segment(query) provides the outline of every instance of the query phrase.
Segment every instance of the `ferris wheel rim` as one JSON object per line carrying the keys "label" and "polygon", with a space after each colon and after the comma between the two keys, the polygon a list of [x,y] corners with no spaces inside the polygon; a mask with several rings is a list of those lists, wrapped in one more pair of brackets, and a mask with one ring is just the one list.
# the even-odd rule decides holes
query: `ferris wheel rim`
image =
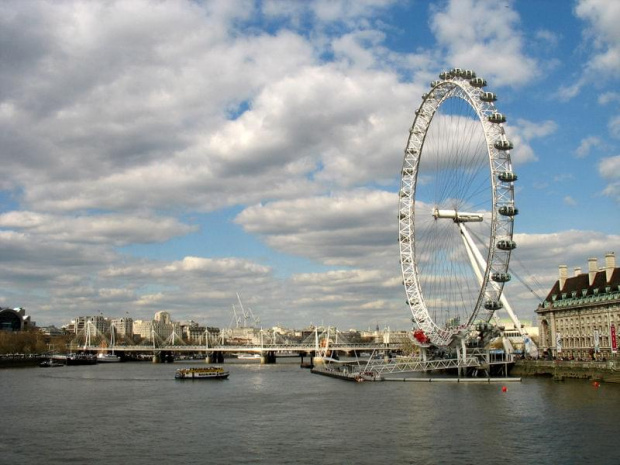
{"label": "ferris wheel rim", "polygon": [[[487,82],[476,77],[474,72],[456,68],[440,75],[441,80],[431,82],[431,91],[423,95],[423,100],[416,113],[407,143],[401,174],[401,186],[399,194],[399,241],[402,273],[407,299],[414,321],[423,332],[430,343],[439,346],[446,346],[465,333],[476,317],[488,322],[500,306],[503,283],[490,278],[505,278],[508,274],[508,265],[511,251],[516,244],[512,241],[514,216],[518,212],[514,205],[514,175],[510,158],[512,143],[507,140],[503,125],[506,118],[495,109],[495,95],[483,90]],[[427,134],[434,117],[445,101],[454,97],[465,101],[476,114],[484,133],[491,184],[491,226],[485,270],[476,303],[466,323],[449,328],[439,326],[430,314],[419,278],[418,261],[416,255],[416,240],[415,207],[417,182]]]}

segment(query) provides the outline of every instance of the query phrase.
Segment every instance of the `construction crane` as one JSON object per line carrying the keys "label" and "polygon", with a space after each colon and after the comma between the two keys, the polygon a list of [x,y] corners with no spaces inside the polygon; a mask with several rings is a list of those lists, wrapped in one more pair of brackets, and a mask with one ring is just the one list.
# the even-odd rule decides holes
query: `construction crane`
{"label": "construction crane", "polygon": [[[246,311],[246,309],[243,305],[242,301],[238,293],[236,293],[237,298],[240,309],[240,313],[238,313],[235,304],[233,304],[233,322],[235,328],[246,327],[260,327],[260,318],[254,315],[254,314],[249,306]],[[250,325],[247,323],[250,322]]]}

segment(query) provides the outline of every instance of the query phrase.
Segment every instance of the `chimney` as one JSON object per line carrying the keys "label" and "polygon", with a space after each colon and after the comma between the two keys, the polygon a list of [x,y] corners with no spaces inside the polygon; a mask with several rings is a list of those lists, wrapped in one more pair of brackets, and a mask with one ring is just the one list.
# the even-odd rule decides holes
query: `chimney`
{"label": "chimney", "polygon": [[610,283],[612,275],[616,266],[615,257],[615,253],[613,252],[608,252],[605,256],[605,260],[606,282]]}
{"label": "chimney", "polygon": [[563,288],[568,276],[568,267],[565,265],[560,265],[559,268],[559,290],[561,291]]}
{"label": "chimney", "polygon": [[589,257],[588,262],[589,286],[590,285],[591,287],[593,283],[597,272],[598,272],[597,259],[598,258],[590,258]]}
{"label": "chimney", "polygon": [[582,271],[581,267],[575,267],[574,270],[574,276],[578,276],[580,275]]}

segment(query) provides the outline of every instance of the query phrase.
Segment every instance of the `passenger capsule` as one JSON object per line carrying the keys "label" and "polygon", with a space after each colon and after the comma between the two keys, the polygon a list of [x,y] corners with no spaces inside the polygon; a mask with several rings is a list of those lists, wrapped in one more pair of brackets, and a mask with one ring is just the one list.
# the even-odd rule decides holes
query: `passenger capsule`
{"label": "passenger capsule", "polygon": [[402,173],[402,174],[407,176],[411,176],[415,173],[414,172],[413,168],[407,167],[408,168],[403,168]]}
{"label": "passenger capsule", "polygon": [[406,213],[402,212],[399,215],[399,219],[402,220],[408,217],[408,215]]}
{"label": "passenger capsule", "polygon": [[501,250],[507,251],[510,250],[514,250],[517,246],[516,242],[511,240],[501,240],[497,242],[497,248]]}
{"label": "passenger capsule", "polygon": [[507,282],[511,280],[511,275],[507,273],[503,273],[497,272],[492,274],[491,279],[496,282],[500,282],[503,283]]}
{"label": "passenger capsule", "polygon": [[445,80],[450,78],[449,73],[445,71],[444,71],[439,74],[440,79]]}
{"label": "passenger capsule", "polygon": [[513,149],[513,145],[511,141],[505,140],[498,140],[494,142],[494,147],[499,150],[511,150]]}
{"label": "passenger capsule", "polygon": [[498,174],[498,178],[500,181],[507,182],[513,182],[517,180],[518,179],[517,175],[513,172],[509,171],[503,171],[505,172],[501,172]]}
{"label": "passenger capsule", "polygon": [[470,80],[469,82],[473,87],[477,87],[480,88],[486,87],[487,83],[485,79],[478,77]]}
{"label": "passenger capsule", "polygon": [[462,73],[462,77],[464,77],[466,79],[471,79],[476,78],[476,73],[472,70],[464,70]]}
{"label": "passenger capsule", "polygon": [[484,305],[485,309],[490,310],[498,310],[502,308],[503,306],[503,304],[501,302],[492,300],[487,300]]}
{"label": "passenger capsule", "polygon": [[425,100],[428,96],[429,94],[427,93],[423,93],[422,95],[422,99]]}
{"label": "passenger capsule", "polygon": [[497,112],[492,114],[488,117],[488,121],[492,123],[497,123],[497,124],[506,122],[506,116],[502,114]]}
{"label": "passenger capsule", "polygon": [[441,81],[437,80],[430,82],[431,87],[435,87],[441,83]]}
{"label": "passenger capsule", "polygon": [[518,210],[516,207],[512,206],[503,206],[498,209],[499,213],[504,216],[510,216],[510,217],[514,216],[518,214]]}
{"label": "passenger capsule", "polygon": [[491,92],[481,92],[479,97],[481,101],[488,102],[495,102],[497,99],[497,95]]}
{"label": "passenger capsule", "polygon": [[462,75],[463,70],[460,68],[454,68],[451,70],[451,74],[456,77],[461,77]]}
{"label": "passenger capsule", "polygon": [[410,155],[415,154],[419,151],[418,150],[414,148],[407,148],[405,152]]}

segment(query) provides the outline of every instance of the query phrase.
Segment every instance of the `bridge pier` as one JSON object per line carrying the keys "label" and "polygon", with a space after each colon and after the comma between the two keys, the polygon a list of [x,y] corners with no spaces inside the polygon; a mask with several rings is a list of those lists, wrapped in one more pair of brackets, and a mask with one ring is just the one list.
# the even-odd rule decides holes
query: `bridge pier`
{"label": "bridge pier", "polygon": [[153,354],[152,361],[154,363],[170,363],[174,362],[174,354],[171,352],[167,352],[162,351],[158,352],[154,352]]}
{"label": "bridge pier", "polygon": [[213,363],[220,364],[224,363],[224,359],[223,352],[219,351],[214,351],[207,355],[205,359],[206,363]]}
{"label": "bridge pier", "polygon": [[[313,353],[309,354],[305,352],[301,352],[300,355],[300,367],[303,368],[313,368],[314,366],[312,362],[313,357]],[[304,356],[310,356],[310,362],[304,362]]]}
{"label": "bridge pier", "polygon": [[261,353],[261,364],[275,364],[276,362],[276,355],[274,351],[269,351]]}

